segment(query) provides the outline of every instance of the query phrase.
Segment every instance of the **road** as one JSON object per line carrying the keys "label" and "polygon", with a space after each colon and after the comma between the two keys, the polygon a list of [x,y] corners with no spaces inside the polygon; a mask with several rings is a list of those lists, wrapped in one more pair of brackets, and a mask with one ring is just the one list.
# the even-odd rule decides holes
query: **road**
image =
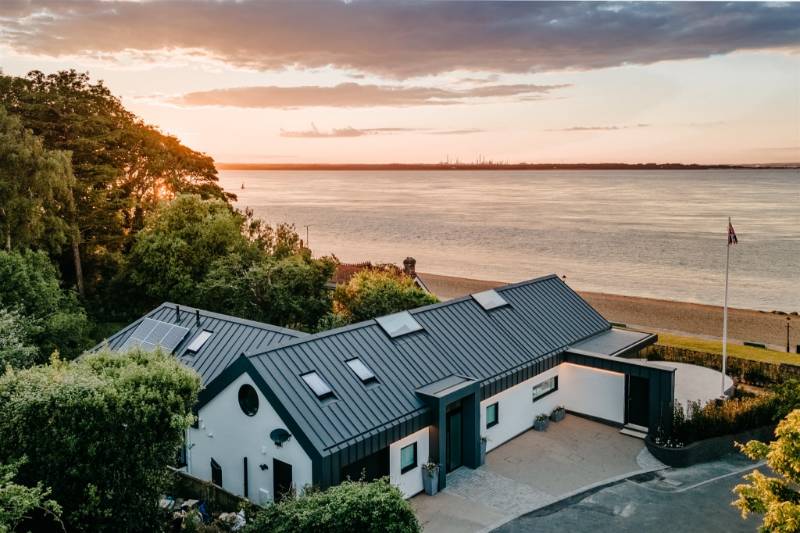
{"label": "road", "polygon": [[680,469],[673,469],[644,475],[623,481],[589,493],[585,493],[522,516],[496,529],[495,533],[586,531],[594,533],[668,531],[672,533],[691,532],[755,532],[760,522],[760,517],[751,515],[746,521],[742,519],[737,509],[729,504],[735,499],[732,490],[754,466],[739,456],[732,456],[722,461]]}

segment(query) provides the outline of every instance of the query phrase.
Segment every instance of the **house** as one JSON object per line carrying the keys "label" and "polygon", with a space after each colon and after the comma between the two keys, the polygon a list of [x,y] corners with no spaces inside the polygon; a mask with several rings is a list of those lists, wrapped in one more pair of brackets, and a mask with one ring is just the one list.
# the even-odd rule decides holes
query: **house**
{"label": "house", "polygon": [[416,271],[416,260],[412,257],[407,257],[403,262],[403,269],[393,264],[374,264],[370,262],[352,263],[339,263],[333,275],[327,284],[327,288],[335,289],[337,285],[342,285],[347,284],[354,275],[365,270],[386,270],[398,275],[405,275],[411,277],[416,285],[423,290],[430,293],[431,292],[426,284]]}
{"label": "house", "polygon": [[197,427],[188,430],[188,471],[261,504],[279,499],[286,491],[312,485],[326,488],[348,478],[387,476],[409,497],[422,490],[421,466],[428,461],[440,464],[439,487],[446,486],[448,473],[459,467],[479,467],[481,437],[487,437],[489,450],[530,429],[535,416],[563,404],[570,412],[609,424],[655,433],[659,427],[669,431],[675,383],[674,370],[620,356],[635,352],[656,340],[655,335],[616,329],[557,277],[552,275],[312,335],[289,338],[277,344],[239,355],[210,381],[199,396]]}

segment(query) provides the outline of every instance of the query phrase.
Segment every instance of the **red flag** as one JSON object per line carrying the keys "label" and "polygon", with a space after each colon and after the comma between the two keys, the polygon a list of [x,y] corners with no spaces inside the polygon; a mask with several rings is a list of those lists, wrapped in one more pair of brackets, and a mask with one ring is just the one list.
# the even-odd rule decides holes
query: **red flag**
{"label": "red flag", "polygon": [[738,243],[738,239],[735,232],[733,227],[730,221],[729,220],[728,233],[728,245],[736,244]]}

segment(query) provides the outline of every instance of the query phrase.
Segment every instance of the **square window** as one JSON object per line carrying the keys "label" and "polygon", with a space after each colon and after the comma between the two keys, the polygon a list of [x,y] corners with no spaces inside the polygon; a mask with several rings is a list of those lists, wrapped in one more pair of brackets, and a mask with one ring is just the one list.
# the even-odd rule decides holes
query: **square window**
{"label": "square window", "polygon": [[499,423],[499,403],[494,403],[486,407],[486,427],[489,428],[494,426]]}
{"label": "square window", "polygon": [[401,448],[400,457],[401,475],[417,467],[417,443],[415,442],[407,446]]}

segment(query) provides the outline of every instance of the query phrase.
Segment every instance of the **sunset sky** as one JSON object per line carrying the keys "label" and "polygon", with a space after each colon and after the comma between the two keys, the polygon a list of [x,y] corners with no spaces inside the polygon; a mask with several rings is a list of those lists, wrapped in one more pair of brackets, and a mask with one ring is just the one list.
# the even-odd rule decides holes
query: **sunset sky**
{"label": "sunset sky", "polygon": [[137,115],[223,162],[429,162],[485,159],[513,162],[657,162],[746,163],[800,161],[800,4],[779,3],[599,3],[312,2],[155,1],[127,2],[88,0],[37,2],[2,0],[0,7],[0,68],[7,74],[75,68],[103,80]]}

